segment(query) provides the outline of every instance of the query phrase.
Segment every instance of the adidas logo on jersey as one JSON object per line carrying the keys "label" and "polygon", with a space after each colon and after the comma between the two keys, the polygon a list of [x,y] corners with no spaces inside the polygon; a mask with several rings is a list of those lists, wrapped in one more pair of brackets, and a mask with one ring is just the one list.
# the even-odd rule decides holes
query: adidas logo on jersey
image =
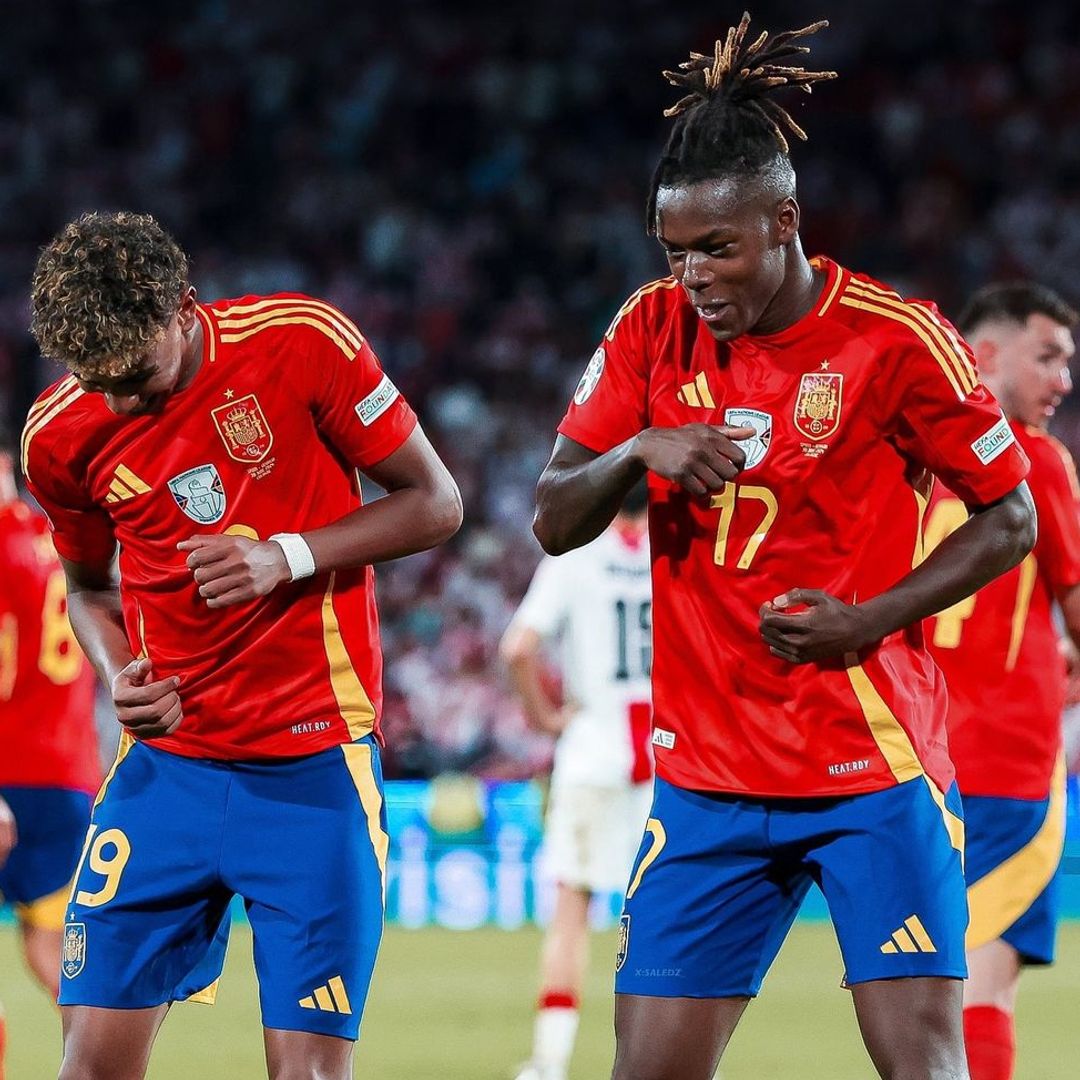
{"label": "adidas logo on jersey", "polygon": [[937,949],[917,915],[912,915],[904,921],[903,926],[893,933],[890,939],[880,946],[880,951],[884,954],[911,953],[936,953]]}
{"label": "adidas logo on jersey", "polygon": [[316,988],[311,996],[305,997],[298,1001],[299,1006],[304,1009],[317,1009],[321,1011],[339,1013],[345,1015],[351,1015],[351,1006],[341,976],[335,976],[325,984]]}
{"label": "adidas logo on jersey", "polygon": [[692,381],[682,385],[676,396],[683,403],[691,406],[712,409],[716,407],[705,373],[700,371]]}
{"label": "adidas logo on jersey", "polygon": [[116,469],[105,502],[112,503],[126,501],[139,495],[149,493],[152,489],[132,471],[121,463]]}

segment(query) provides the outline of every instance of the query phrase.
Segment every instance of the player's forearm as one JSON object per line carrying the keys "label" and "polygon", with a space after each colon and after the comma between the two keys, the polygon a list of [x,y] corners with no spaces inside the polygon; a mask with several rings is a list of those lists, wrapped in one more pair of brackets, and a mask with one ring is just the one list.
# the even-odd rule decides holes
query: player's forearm
{"label": "player's forearm", "polygon": [[917,567],[889,591],[858,605],[861,613],[870,618],[876,640],[939,612],[973,594],[989,582],[1018,564],[1034,546],[1037,531],[1035,510],[1026,483],[1021,483],[1014,491],[996,503],[977,511],[958,529],[949,536]]}
{"label": "player's forearm", "polygon": [[568,440],[560,438],[552,458],[538,482],[533,532],[548,555],[559,555],[587,544],[601,534],[613,520],[628,492],[646,471],[637,449],[636,437],[599,456]]}
{"label": "player's forearm", "polygon": [[400,488],[328,525],[302,534],[313,555],[317,572],[326,572],[392,560],[430,549],[444,542],[456,533],[462,521],[461,501],[455,485],[451,482],[438,486]]}
{"label": "player's forearm", "polygon": [[72,586],[69,580],[68,615],[73,631],[83,651],[105,687],[111,687],[117,673],[134,659],[124,626],[118,589],[85,589]]}
{"label": "player's forearm", "polygon": [[526,719],[531,728],[553,734],[557,734],[561,728],[558,722],[559,708],[544,689],[539,662],[536,656],[524,655],[510,658],[507,663],[511,684],[521,699]]}

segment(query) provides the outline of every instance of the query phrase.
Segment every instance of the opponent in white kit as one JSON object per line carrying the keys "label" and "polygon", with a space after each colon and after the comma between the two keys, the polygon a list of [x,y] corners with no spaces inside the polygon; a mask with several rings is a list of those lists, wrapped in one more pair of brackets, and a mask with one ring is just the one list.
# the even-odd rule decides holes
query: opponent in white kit
{"label": "opponent in white kit", "polygon": [[[545,845],[557,889],[555,908],[544,942],[533,1056],[518,1080],[565,1080],[578,1022],[578,1003],[588,958],[588,908],[593,893],[624,890],[649,811],[652,787],[652,755],[650,746],[651,586],[644,483],[631,492],[611,526],[592,543],[558,558],[547,557],[540,563],[527,594],[503,639],[501,650],[532,727],[557,735]],[[565,705],[555,701],[544,677],[543,644],[558,639]]]}

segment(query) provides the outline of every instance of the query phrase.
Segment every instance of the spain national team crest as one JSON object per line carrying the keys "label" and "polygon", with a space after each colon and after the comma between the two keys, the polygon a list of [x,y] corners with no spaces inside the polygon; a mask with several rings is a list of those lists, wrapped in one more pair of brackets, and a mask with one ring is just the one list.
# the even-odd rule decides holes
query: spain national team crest
{"label": "spain national team crest", "polygon": [[266,457],[273,444],[273,436],[262,408],[254,394],[250,394],[212,409],[211,415],[231,458],[246,464],[258,463]]}
{"label": "spain national team crest", "polygon": [[217,523],[225,514],[226,498],[221,478],[214,464],[206,464],[188,470],[169,480],[167,484],[183,514],[200,524],[207,525]]}
{"label": "spain national team crest", "polygon": [[628,913],[620,916],[616,963],[616,972],[620,971],[624,965],[627,956],[631,917]]}
{"label": "spain national team crest", "polygon": [[794,423],[798,431],[807,438],[814,441],[824,440],[832,435],[838,427],[842,404],[842,373],[815,372],[802,375],[794,413]]}
{"label": "spain national team crest", "polygon": [[757,466],[765,457],[771,444],[772,434],[772,416],[768,413],[748,408],[726,408],[724,419],[725,425],[737,427],[752,428],[755,433],[750,439],[738,441],[738,445],[746,455],[744,471]]}
{"label": "spain national team crest", "polygon": [[65,977],[72,980],[81,973],[85,965],[86,949],[86,929],[84,923],[73,922],[65,925],[62,950],[62,970]]}

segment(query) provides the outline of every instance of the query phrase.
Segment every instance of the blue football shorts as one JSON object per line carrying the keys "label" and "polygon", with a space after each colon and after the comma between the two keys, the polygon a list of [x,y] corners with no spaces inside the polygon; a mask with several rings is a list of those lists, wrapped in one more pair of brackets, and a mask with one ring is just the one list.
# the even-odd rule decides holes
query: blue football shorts
{"label": "blue football shorts", "polygon": [[836,799],[753,799],[685,790],[657,778],[652,811],[631,877],[621,921],[615,992],[644,996],[713,998],[755,996],[812,883],[819,884],[828,904],[846,969],[845,984],[912,976],[966,977],[964,935],[967,919],[963,871],[963,819],[956,785],[944,796],[923,776],[878,792]]}
{"label": "blue football shorts", "polygon": [[38,928],[57,931],[63,927],[67,894],[78,862],[90,816],[92,795],[72,789],[0,786],[0,793],[11,809],[16,821],[18,841],[0,871],[0,898],[14,905],[19,920]]}
{"label": "blue football shorts", "polygon": [[68,907],[61,967],[60,1004],[132,1009],[188,999],[212,1003],[221,974],[229,932],[229,905],[234,894],[241,897],[251,924],[264,1027],[356,1038],[382,933],[387,832],[378,746],[370,736],[305,757],[255,762],[225,762],[181,757],[126,738],[96,805]]}
{"label": "blue football shorts", "polygon": [[1042,965],[1053,963],[1060,904],[1059,875],[1065,830],[1065,769],[1059,765],[1047,800],[1027,800],[966,795],[963,799],[968,839],[965,870],[967,879],[970,922],[967,934],[967,948],[974,949],[1000,938],[1017,950],[1023,964]]}

